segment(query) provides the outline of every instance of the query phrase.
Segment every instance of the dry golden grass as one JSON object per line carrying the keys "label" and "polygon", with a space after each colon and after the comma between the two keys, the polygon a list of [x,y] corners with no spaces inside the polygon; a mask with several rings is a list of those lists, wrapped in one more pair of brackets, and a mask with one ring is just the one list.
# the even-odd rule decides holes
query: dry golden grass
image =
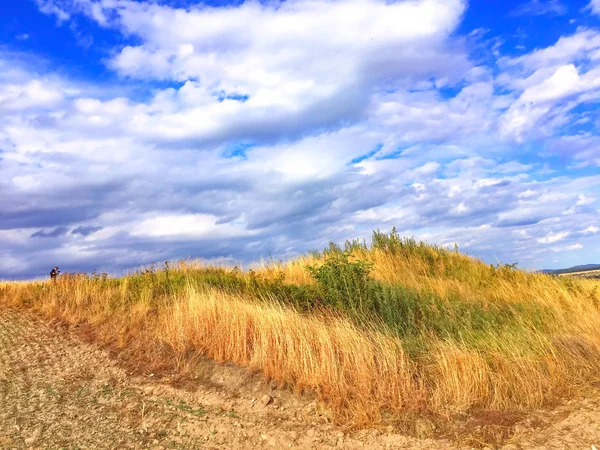
{"label": "dry golden grass", "polygon": [[[357,327],[349,321],[332,315],[302,315],[290,308],[277,304],[260,303],[212,289],[196,290],[190,288],[176,298],[165,298],[158,302],[148,300],[130,304],[122,300],[128,287],[126,282],[119,286],[99,288],[99,284],[85,280],[40,283],[35,287],[43,292],[43,300],[30,306],[50,317],[57,317],[69,323],[90,323],[99,341],[126,352],[128,356],[148,363],[147,356],[169,358],[170,361],[153,361],[153,368],[177,365],[181,368],[186,365],[186,357],[199,352],[218,361],[231,361],[255,371],[261,371],[267,377],[299,391],[310,390],[329,405],[334,419],[342,423],[363,424],[380,422],[382,411],[404,412],[425,409],[425,393],[415,374],[413,365],[404,354],[401,342],[375,329],[368,331]],[[21,306],[29,303],[32,287],[19,283],[3,285],[2,300],[6,304]]]}
{"label": "dry golden grass", "polygon": [[169,344],[181,354],[191,349],[200,351],[218,361],[232,361],[238,364],[264,373],[267,377],[292,386],[298,390],[308,389],[315,392],[332,407],[337,419],[361,423],[378,421],[382,410],[398,411],[421,408],[424,401],[424,390],[414,378],[414,369],[402,350],[401,342],[375,330],[370,331],[360,330],[347,320],[334,317],[303,316],[284,306],[250,303],[246,300],[212,290],[188,292],[184,300],[175,303],[171,311],[162,318],[159,334],[160,340]]}
{"label": "dry golden grass", "polygon": [[[543,274],[520,271],[511,271],[511,277],[490,279],[490,267],[483,263],[466,255],[456,252],[445,252],[445,258],[440,257],[439,250],[429,247],[424,250],[432,259],[424,258],[423,253],[409,253],[400,257],[380,249],[356,250],[352,252],[354,258],[373,263],[371,275],[374,279],[390,284],[410,287],[423,292],[432,291],[442,297],[447,297],[451,294],[458,294],[462,300],[477,300],[484,298],[489,301],[500,300],[520,301],[527,300],[537,301],[552,305],[573,300],[573,296],[568,284],[562,284],[553,277]],[[307,268],[309,266],[319,266],[322,262],[322,258],[306,255],[285,263],[265,264],[258,265],[257,272],[267,277],[275,277],[284,272],[285,282],[291,284],[309,284],[314,282]],[[592,290],[594,286],[600,285],[599,280],[577,279],[577,286],[586,291]]]}
{"label": "dry golden grass", "polygon": [[[197,282],[199,271],[213,270],[190,261],[171,266],[165,280],[165,272],[153,272],[146,276],[104,280],[82,278],[55,282],[0,283],[0,303],[30,307],[50,317],[58,317],[70,323],[87,323],[95,330],[97,339],[122,351],[130,359],[155,367],[184,366],[192,354],[199,352],[220,361],[232,361],[296,389],[313,391],[329,405],[336,421],[357,425],[399,420],[407,415],[420,414],[447,418],[478,409],[525,410],[584,390],[599,379],[600,353],[600,297],[597,280],[567,280],[513,270],[495,269],[458,253],[426,248],[400,255],[377,249],[354,249],[352,257],[373,263],[372,278],[388,284],[406,286],[423,293],[433,293],[443,299],[458,298],[460,302],[481,304],[483,309],[506,303],[523,312],[505,332],[489,327],[471,330],[448,318],[449,334],[434,333],[424,328],[409,342],[380,321],[367,317],[360,323],[340,312],[319,310],[301,313],[273,298],[236,293]],[[218,273],[247,284],[257,276],[280,281],[287,285],[303,285],[315,283],[306,268],[323,263],[318,256],[306,256],[285,264],[264,264],[251,274],[230,268],[214,269]],[[405,349],[416,342],[421,347],[415,356]],[[175,277],[184,284],[172,290]]]}

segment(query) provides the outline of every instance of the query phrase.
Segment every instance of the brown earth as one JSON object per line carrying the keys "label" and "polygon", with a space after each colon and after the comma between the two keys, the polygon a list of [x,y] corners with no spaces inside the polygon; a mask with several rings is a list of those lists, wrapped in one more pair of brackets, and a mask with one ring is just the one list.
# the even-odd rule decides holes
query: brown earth
{"label": "brown earth", "polygon": [[586,278],[600,278],[600,270],[598,269],[593,269],[595,270],[591,270],[576,272],[572,272],[560,274],[558,275],[560,276]]}
{"label": "brown earth", "polygon": [[[57,448],[244,449],[254,448],[345,449],[436,449],[469,448],[458,444],[467,440],[421,439],[396,433],[393,429],[345,430],[330,424],[325,413],[311,397],[296,395],[271,385],[239,368],[201,361],[185,383],[154,374],[130,375],[101,349],[79,339],[73,331],[34,317],[23,311],[0,310],[0,449]],[[591,449],[593,444],[600,448],[600,393],[594,392],[588,398],[569,402],[550,411],[538,411],[523,417],[480,415],[466,424],[464,435],[469,436],[469,427],[502,434],[503,426],[512,437],[503,449],[553,449]],[[432,433],[432,424],[421,420],[413,431],[418,435]]]}

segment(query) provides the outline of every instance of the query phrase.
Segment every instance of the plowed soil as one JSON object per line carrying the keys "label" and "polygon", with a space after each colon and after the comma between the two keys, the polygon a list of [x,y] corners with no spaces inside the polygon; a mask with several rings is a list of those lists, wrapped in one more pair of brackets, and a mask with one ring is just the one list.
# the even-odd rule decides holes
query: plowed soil
{"label": "plowed soil", "polygon": [[[349,431],[333,426],[314,401],[274,387],[233,367],[207,363],[198,367],[197,382],[192,378],[182,387],[174,387],[173,381],[150,374],[133,376],[120,366],[104,351],[79,339],[75,333],[22,311],[0,309],[0,449],[58,448],[215,449],[285,448],[316,449],[342,448],[351,449],[436,449],[465,448],[450,440],[419,439],[397,433],[390,429]],[[571,402],[549,411],[534,412],[525,422],[510,425],[517,431],[503,449],[591,449],[593,444],[600,448],[600,394],[586,399]]]}

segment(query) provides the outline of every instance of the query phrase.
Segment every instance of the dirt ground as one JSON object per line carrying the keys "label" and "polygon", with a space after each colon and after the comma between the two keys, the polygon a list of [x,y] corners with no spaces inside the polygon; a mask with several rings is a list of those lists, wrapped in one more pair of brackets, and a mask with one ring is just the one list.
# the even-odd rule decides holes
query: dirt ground
{"label": "dirt ground", "polygon": [[[25,313],[12,310],[0,310],[0,449],[59,448],[77,449],[82,448],[216,449],[285,448],[314,449],[344,448],[349,449],[441,449],[464,448],[448,440],[420,439],[399,434],[391,430],[370,430],[348,431],[332,425],[314,401],[271,386],[237,368],[210,363],[200,364],[197,369],[197,382],[190,381],[183,387],[175,388],[173,383],[152,374],[130,376],[103,351],[78,339],[73,332]],[[536,412],[516,428],[518,432],[503,448],[507,450],[591,449],[594,444],[600,449],[600,393],[584,400],[568,403],[553,410]]]}

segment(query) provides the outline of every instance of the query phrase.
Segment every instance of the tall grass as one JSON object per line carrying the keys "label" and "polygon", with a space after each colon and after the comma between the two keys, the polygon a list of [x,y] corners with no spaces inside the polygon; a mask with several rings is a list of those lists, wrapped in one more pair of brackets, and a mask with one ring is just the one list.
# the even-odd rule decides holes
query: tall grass
{"label": "tall grass", "polygon": [[172,311],[162,319],[160,338],[182,353],[190,349],[198,350],[219,361],[231,361],[262,372],[268,377],[290,385],[298,390],[309,389],[331,405],[336,419],[340,420],[366,423],[379,420],[382,409],[395,411],[419,409],[424,401],[423,387],[414,378],[414,369],[404,353],[400,342],[376,330],[361,330],[350,322],[338,317],[301,315],[287,307],[275,304],[256,304],[239,297],[212,290],[188,292],[184,301],[175,303]]}
{"label": "tall grass", "polygon": [[330,407],[336,421],[363,424],[400,419],[405,414],[433,414],[446,417],[479,409],[520,410],[537,406],[587,388],[599,378],[600,350],[600,295],[597,281],[551,277],[517,270],[514,266],[491,266],[451,250],[376,232],[371,245],[350,241],[342,248],[334,245],[287,263],[268,263],[247,272],[238,268],[208,266],[190,261],[145,268],[120,279],[91,276],[67,277],[56,282],[8,283],[0,285],[0,303],[31,307],[41,313],[73,323],[89,323],[98,340],[121,350],[121,354],[143,366],[184,366],[190,355],[197,351],[220,361],[232,361],[299,390],[308,389],[317,393]]}

